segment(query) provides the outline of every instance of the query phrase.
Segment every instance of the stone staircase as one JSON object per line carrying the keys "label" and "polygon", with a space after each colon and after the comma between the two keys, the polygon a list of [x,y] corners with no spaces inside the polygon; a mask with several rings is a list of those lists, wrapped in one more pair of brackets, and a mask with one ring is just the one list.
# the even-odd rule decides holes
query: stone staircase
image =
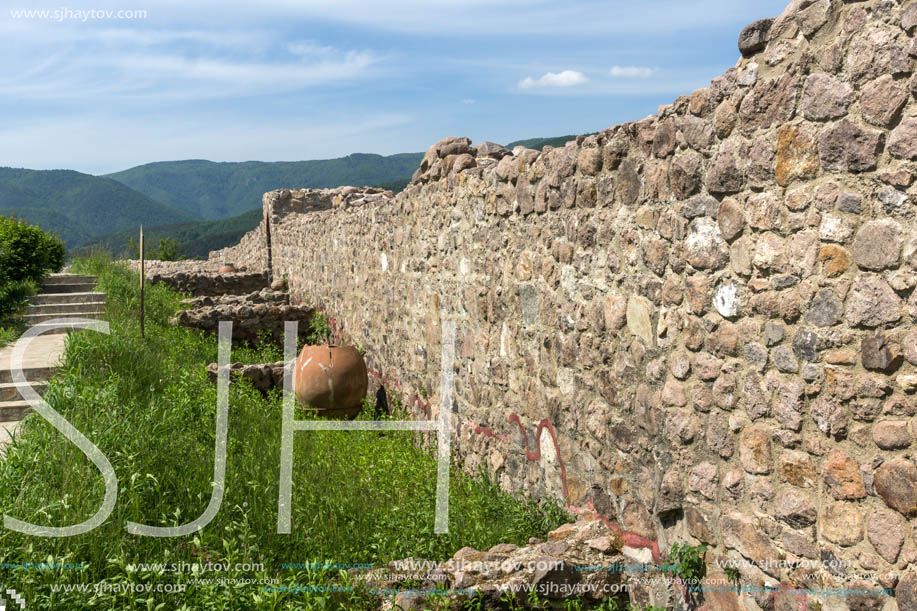
{"label": "stone staircase", "polygon": [[[53,374],[63,352],[68,327],[49,322],[56,318],[75,317],[101,319],[105,312],[105,293],[95,292],[97,277],[66,274],[53,274],[44,281],[40,293],[32,297],[29,309],[24,318],[30,326],[42,328],[44,333],[31,341],[23,359],[23,371],[32,388],[41,395],[47,387],[47,381]],[[0,428],[10,430],[31,409],[13,382],[10,367],[13,343],[0,350]],[[0,443],[6,440],[0,432]]]}
{"label": "stone staircase", "polygon": [[51,274],[43,284],[41,293],[33,298],[28,313],[23,317],[29,325],[47,328],[44,333],[64,333],[68,328],[48,324],[50,320],[63,317],[76,317],[100,319],[105,315],[105,293],[95,292],[97,277],[65,274]]}

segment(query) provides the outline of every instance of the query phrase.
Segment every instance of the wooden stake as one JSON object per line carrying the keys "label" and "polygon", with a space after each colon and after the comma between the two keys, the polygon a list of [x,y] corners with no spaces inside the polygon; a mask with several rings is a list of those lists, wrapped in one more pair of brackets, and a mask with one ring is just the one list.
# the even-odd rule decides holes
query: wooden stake
{"label": "wooden stake", "polygon": [[144,241],[142,224],[140,227],[139,247],[140,265],[140,329],[141,337],[144,338],[144,299],[145,277]]}

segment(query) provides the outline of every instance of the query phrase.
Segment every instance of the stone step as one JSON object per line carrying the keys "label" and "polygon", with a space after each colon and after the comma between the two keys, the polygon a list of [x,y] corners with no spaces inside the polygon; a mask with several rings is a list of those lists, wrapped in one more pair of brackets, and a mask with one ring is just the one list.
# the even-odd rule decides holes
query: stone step
{"label": "stone step", "polygon": [[73,303],[47,304],[38,304],[29,306],[28,315],[58,314],[61,315],[79,315],[85,312],[104,311],[106,304],[104,301],[90,301],[81,303],[77,302]]}
{"label": "stone step", "polygon": [[[23,367],[23,372],[27,381],[34,384],[38,383],[45,382],[52,376],[56,368],[51,366],[34,366],[30,367]],[[0,384],[13,384],[12,374],[9,368],[0,368]]]}
{"label": "stone step", "polygon": [[20,421],[25,415],[31,411],[30,405],[25,400],[21,400],[17,401],[8,401],[0,402],[0,422]]}
{"label": "stone step", "polygon": [[95,284],[97,281],[97,276],[80,275],[72,274],[50,274],[43,282],[43,286],[50,286],[64,284],[87,283]]}
{"label": "stone step", "polygon": [[45,314],[27,314],[22,317],[25,322],[32,326],[38,325],[55,319],[72,317],[76,317],[92,319],[104,319],[105,312],[101,310],[89,310],[70,315],[66,314],[51,313]]}
{"label": "stone step", "polygon": [[96,282],[75,282],[71,283],[59,283],[51,285],[42,285],[42,293],[54,294],[69,293],[89,292],[94,290],[96,286]]}
{"label": "stone step", "polygon": [[[13,383],[4,383],[0,385],[0,402],[15,401],[21,401],[23,398],[17,386]],[[48,385],[46,381],[38,382],[30,382],[31,387],[41,396],[43,396],[46,390]]]}
{"label": "stone step", "polygon": [[105,293],[89,291],[90,292],[58,293],[41,294],[30,297],[30,301],[34,305],[69,304],[78,303],[104,302],[106,297]]}
{"label": "stone step", "polygon": [[[75,327],[71,325],[50,323],[44,322],[40,322],[36,324],[32,324],[30,328],[37,329],[40,333],[45,335],[66,334],[67,332],[72,330],[77,331],[82,331],[86,329],[83,327]],[[100,320],[100,317],[95,318]]]}

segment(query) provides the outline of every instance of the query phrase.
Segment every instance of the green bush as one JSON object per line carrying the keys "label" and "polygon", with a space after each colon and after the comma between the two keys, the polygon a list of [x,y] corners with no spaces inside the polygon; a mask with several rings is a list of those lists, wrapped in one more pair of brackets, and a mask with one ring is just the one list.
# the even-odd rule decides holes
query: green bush
{"label": "green bush", "polygon": [[[0,283],[0,319],[7,319],[27,306],[29,297],[37,292],[36,284],[31,281],[25,280]],[[12,321],[8,321],[4,323],[4,329],[13,323]]]}
{"label": "green bush", "polygon": [[62,268],[66,252],[64,244],[58,236],[46,232],[19,219],[8,217],[0,217],[0,279],[3,283],[27,281],[38,282],[49,272],[57,272]]}
{"label": "green bush", "polygon": [[47,273],[58,271],[64,266],[65,246],[58,236],[46,232],[19,219],[0,216],[0,320],[8,318],[26,306],[28,297],[36,292],[38,284]]}

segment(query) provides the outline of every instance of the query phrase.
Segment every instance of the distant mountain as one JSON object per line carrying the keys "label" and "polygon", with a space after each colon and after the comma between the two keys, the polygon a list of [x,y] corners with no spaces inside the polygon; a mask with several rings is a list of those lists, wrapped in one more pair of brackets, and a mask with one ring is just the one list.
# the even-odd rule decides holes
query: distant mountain
{"label": "distant mountain", "polygon": [[407,181],[422,161],[423,153],[408,153],[384,157],[373,154],[353,154],[339,159],[287,162],[214,162],[202,160],[192,160],[151,163],[112,174],[106,175],[151,198],[182,209],[205,219],[225,219],[259,207],[263,193],[278,188],[329,188],[344,185],[364,186]]}
{"label": "distant mountain", "polygon": [[544,146],[563,147],[567,141],[576,139],[578,135],[569,135],[567,136],[540,138],[533,138],[515,141],[504,146],[511,150],[517,146],[523,146],[530,149],[541,150]]}
{"label": "distant mountain", "polygon": [[[209,251],[233,244],[259,223],[261,198],[264,192],[284,187],[331,188],[343,185],[380,186],[397,192],[403,189],[422,160],[423,153],[404,153],[385,157],[373,154],[355,154],[336,159],[289,162],[217,162],[194,160],[151,163],[104,176],[94,176],[66,170],[46,171],[0,168],[0,214],[13,214],[60,234],[70,249],[98,244],[118,255],[128,254],[130,239],[136,236],[138,226],[143,223],[148,243],[154,248],[160,238],[173,238],[187,257],[205,257]],[[560,146],[577,135],[549,138],[537,138],[512,142],[508,148],[519,145],[539,149],[546,145]]]}
{"label": "distant mountain", "polygon": [[[257,226],[261,219],[262,211],[260,207],[228,219],[199,221],[148,227],[144,227],[145,241],[154,249],[161,238],[171,238],[176,240],[183,255],[188,258],[206,258],[210,251],[237,244],[243,235]],[[130,240],[137,241],[138,233],[136,228],[106,234],[93,240],[81,250],[87,250],[94,247],[101,247],[110,251],[115,257],[134,256],[130,249],[136,247]],[[368,185],[388,189],[397,193],[404,189],[410,179],[406,178],[398,181]]]}
{"label": "distant mountain", "polygon": [[67,170],[31,170],[0,167],[0,214],[17,216],[59,234],[69,247],[83,243],[108,232],[144,225],[157,225],[190,221],[197,218],[195,214],[160,203],[114,180]]}
{"label": "distant mountain", "polygon": [[[243,235],[257,226],[261,219],[262,212],[260,208],[226,219],[190,222],[186,223],[144,227],[144,239],[149,248],[156,248],[160,239],[171,238],[177,241],[181,253],[188,258],[205,259],[210,251],[220,249],[238,243]],[[136,257],[136,252],[132,252],[132,248],[136,248],[139,230],[135,227],[130,229],[115,232],[99,237],[77,250],[76,255],[96,247],[101,247],[109,251],[116,257]]]}
{"label": "distant mountain", "polygon": [[567,135],[567,136],[540,138],[534,138],[515,141],[504,146],[511,150],[516,146],[523,146],[530,149],[541,150],[544,146],[563,147],[568,141],[577,139],[578,135]]}

